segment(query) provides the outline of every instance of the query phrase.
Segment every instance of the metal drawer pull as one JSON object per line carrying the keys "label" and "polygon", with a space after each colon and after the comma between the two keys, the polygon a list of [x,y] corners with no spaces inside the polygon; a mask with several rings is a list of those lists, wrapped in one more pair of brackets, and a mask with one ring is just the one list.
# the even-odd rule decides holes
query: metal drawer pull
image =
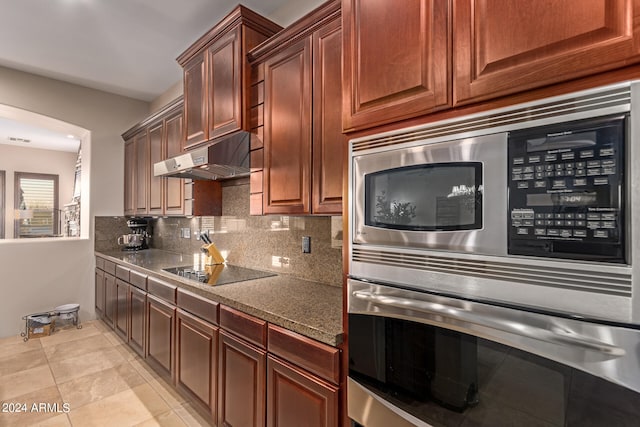
{"label": "metal drawer pull", "polygon": [[440,303],[420,301],[388,295],[383,295],[360,291],[352,292],[353,297],[369,302],[373,304],[391,306],[407,310],[417,311],[439,317],[438,321],[448,323],[452,320],[458,322],[464,322],[494,329],[549,343],[579,347],[583,349],[606,354],[610,356],[621,357],[627,354],[623,348],[589,337],[584,336],[562,327],[552,326],[549,330],[526,324],[516,320],[502,319],[491,316],[476,314],[467,310],[456,307],[444,305]]}

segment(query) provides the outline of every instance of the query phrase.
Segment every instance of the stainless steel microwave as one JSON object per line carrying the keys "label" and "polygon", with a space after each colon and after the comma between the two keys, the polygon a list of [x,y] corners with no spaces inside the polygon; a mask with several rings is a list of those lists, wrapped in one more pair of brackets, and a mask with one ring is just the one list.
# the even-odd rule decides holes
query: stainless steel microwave
{"label": "stainless steel microwave", "polygon": [[634,242],[640,242],[638,209],[632,209],[640,198],[640,173],[636,123],[640,123],[640,83],[628,82],[415,127],[350,140],[349,175],[349,271],[352,278],[545,311],[616,322],[640,324],[640,302],[633,299],[638,292]]}

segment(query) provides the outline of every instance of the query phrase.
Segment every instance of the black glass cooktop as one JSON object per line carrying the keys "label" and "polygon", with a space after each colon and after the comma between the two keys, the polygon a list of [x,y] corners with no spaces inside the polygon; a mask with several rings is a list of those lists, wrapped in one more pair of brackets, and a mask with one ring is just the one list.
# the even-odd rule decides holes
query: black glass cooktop
{"label": "black glass cooktop", "polygon": [[192,280],[217,286],[268,277],[277,275],[275,273],[257,270],[237,266],[222,264],[217,265],[205,266],[194,268],[194,266],[182,266],[162,269],[165,271]]}

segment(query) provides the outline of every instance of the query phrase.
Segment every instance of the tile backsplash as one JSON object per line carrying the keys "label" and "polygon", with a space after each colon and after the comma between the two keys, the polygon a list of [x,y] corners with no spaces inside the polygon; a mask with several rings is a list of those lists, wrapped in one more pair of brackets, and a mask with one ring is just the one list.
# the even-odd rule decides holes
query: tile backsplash
{"label": "tile backsplash", "polygon": [[[244,184],[223,187],[223,203],[222,216],[212,217],[173,217],[149,219],[153,231],[149,247],[187,254],[198,252],[203,242],[196,237],[199,231],[208,232],[209,236],[229,264],[272,271],[314,281],[340,286],[342,282],[342,217],[316,216],[295,217],[289,216],[249,216],[249,186]],[[126,218],[118,218],[124,229],[118,226],[118,219],[111,217],[96,217],[96,251],[117,250],[117,245],[113,246],[119,234],[127,233]],[[302,253],[302,238],[309,235],[311,242],[311,253]],[[114,235],[108,230],[118,230]]]}

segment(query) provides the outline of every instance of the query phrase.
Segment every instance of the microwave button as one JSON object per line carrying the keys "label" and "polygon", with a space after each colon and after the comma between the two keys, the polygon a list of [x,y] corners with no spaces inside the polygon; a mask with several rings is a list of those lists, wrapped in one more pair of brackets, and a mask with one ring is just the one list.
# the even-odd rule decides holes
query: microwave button
{"label": "microwave button", "polygon": [[561,163],[557,163],[556,165],[555,163],[555,169],[558,170],[562,170],[564,166],[565,165]]}
{"label": "microwave button", "polygon": [[587,179],[585,178],[577,178],[573,180],[573,185],[576,186],[586,186],[587,184]]}
{"label": "microwave button", "polygon": [[575,215],[575,219],[582,220],[586,219],[586,214],[582,213],[576,213]]}
{"label": "microwave button", "polygon": [[580,157],[581,159],[592,158],[594,157],[594,150],[583,150],[581,151],[580,152]]}
{"label": "microwave button", "polygon": [[535,213],[535,218],[538,219],[544,219],[545,215],[544,213]]}
{"label": "microwave button", "polygon": [[535,215],[533,210],[527,210],[523,212],[522,217],[522,218],[527,219],[534,219]]}
{"label": "microwave button", "polygon": [[597,221],[601,219],[601,215],[598,213],[588,213],[586,217],[587,220],[592,221]]}
{"label": "microwave button", "polygon": [[566,181],[564,180],[554,180],[552,186],[554,188],[565,188],[566,186]]}
{"label": "microwave button", "polygon": [[535,228],[534,230],[534,234],[537,236],[542,236],[546,235],[546,229],[542,228]]}
{"label": "microwave button", "polygon": [[614,221],[603,221],[602,223],[602,227],[606,229],[614,229],[616,228],[615,223]]}
{"label": "microwave button", "polygon": [[586,170],[584,169],[577,169],[575,173],[576,176],[586,176]]}
{"label": "microwave button", "polygon": [[572,227],[576,224],[575,223],[573,220],[566,220],[565,222],[565,226]]}
{"label": "microwave button", "polygon": [[522,212],[520,211],[513,210],[511,213],[511,218],[514,219],[521,219],[522,217]]}
{"label": "microwave button", "polygon": [[562,161],[563,160],[570,160],[575,158],[575,156],[574,152],[565,152],[561,154]]}
{"label": "microwave button", "polygon": [[608,185],[609,183],[608,177],[598,177],[593,179],[593,185]]}
{"label": "microwave button", "polygon": [[522,180],[522,175],[520,174],[514,174],[513,176],[513,180],[516,181]]}
{"label": "microwave button", "polygon": [[519,189],[528,189],[529,187],[529,186],[528,182],[524,181],[526,182],[518,182],[517,187]]}
{"label": "microwave button", "polygon": [[522,221],[522,226],[527,227],[533,227],[534,225],[534,220],[530,219],[526,219]]}
{"label": "microwave button", "polygon": [[576,220],[575,222],[575,226],[578,227],[586,227],[586,221],[582,220]]}
{"label": "microwave button", "polygon": [[559,236],[560,234],[560,230],[556,229],[548,229],[547,231],[547,235],[550,236]]}
{"label": "microwave button", "polygon": [[536,172],[535,177],[537,179],[541,179],[545,178],[545,173],[543,172]]}
{"label": "microwave button", "polygon": [[560,231],[560,236],[563,237],[572,237],[572,231],[567,229],[563,229],[561,230]]}
{"label": "microwave button", "polygon": [[565,171],[565,175],[568,176],[574,176],[574,171],[573,169],[569,169]]}
{"label": "microwave button", "polygon": [[545,170],[548,171],[553,171],[554,169],[554,165],[552,164],[549,164],[545,165]]}
{"label": "microwave button", "polygon": [[581,169],[586,167],[586,162],[577,162],[576,165],[576,167]]}
{"label": "microwave button", "polygon": [[565,221],[561,220],[555,220],[554,223],[555,226],[560,227],[564,226],[565,225]]}
{"label": "microwave button", "polygon": [[538,226],[544,226],[546,225],[546,221],[544,220],[537,219],[539,220],[535,220],[535,225]]}
{"label": "microwave button", "polygon": [[601,163],[602,167],[614,167],[616,164],[615,160],[611,159],[607,160],[602,160]]}
{"label": "microwave button", "polygon": [[548,171],[546,172],[545,173],[545,177],[555,177],[555,171]]}
{"label": "microwave button", "polygon": [[564,219],[565,217],[565,215],[561,213],[556,213],[555,215],[554,213],[554,218],[557,219]]}
{"label": "microwave button", "polygon": [[555,225],[555,221],[553,220],[545,220],[545,224],[548,226],[553,226]]}
{"label": "microwave button", "polygon": [[520,219],[513,219],[512,222],[512,226],[515,227],[521,227],[522,225],[522,220]]}
{"label": "microwave button", "polygon": [[601,227],[601,225],[599,221],[587,221],[587,228],[594,229],[602,228]]}
{"label": "microwave button", "polygon": [[535,181],[534,187],[537,188],[546,188],[546,181]]}
{"label": "microwave button", "polygon": [[524,157],[515,157],[517,158],[513,158],[513,164],[516,165],[520,165],[524,164]]}
{"label": "microwave button", "polygon": [[575,217],[573,213],[567,213],[566,215],[565,213],[565,218],[568,219],[574,219]]}
{"label": "microwave button", "polygon": [[616,173],[615,167],[603,167],[602,170],[602,174],[605,175],[615,175]]}
{"label": "microwave button", "polygon": [[517,234],[520,235],[528,235],[529,233],[529,229],[525,228],[518,228],[517,230]]}
{"label": "microwave button", "polygon": [[597,168],[601,166],[601,162],[598,160],[587,161],[587,167],[590,168]]}
{"label": "microwave button", "polygon": [[538,172],[543,172],[544,170],[544,166],[542,165],[536,165],[535,167],[535,171]]}
{"label": "microwave button", "polygon": [[555,176],[560,177],[565,175],[565,171],[561,170],[557,170],[555,174]]}
{"label": "microwave button", "polygon": [[609,233],[608,230],[594,230],[593,237],[596,238],[607,238],[609,237]]}
{"label": "microwave button", "polygon": [[539,156],[530,156],[528,160],[530,164],[531,163],[540,163],[541,159],[541,157]]}
{"label": "microwave button", "polygon": [[555,161],[557,160],[557,154],[546,154],[544,158],[544,159],[546,162]]}
{"label": "microwave button", "polygon": [[595,176],[600,175],[602,174],[600,168],[590,168],[592,169],[587,169],[587,175],[590,176]]}
{"label": "microwave button", "polygon": [[515,174],[521,174],[523,170],[523,168],[521,167],[513,167],[512,169],[512,173]]}
{"label": "microwave button", "polygon": [[554,214],[552,213],[546,213],[545,216],[546,219],[552,219],[554,218]]}
{"label": "microwave button", "polygon": [[616,214],[614,213],[602,213],[601,215],[601,219],[607,221],[615,221],[616,217]]}
{"label": "microwave button", "polygon": [[610,156],[614,155],[614,148],[601,148],[599,152],[599,154],[601,157],[606,156]]}
{"label": "microwave button", "polygon": [[526,173],[533,173],[534,171],[534,167],[532,166],[526,166],[523,168],[523,172]]}
{"label": "microwave button", "polygon": [[527,173],[523,174],[523,179],[526,180],[530,180],[534,179],[534,174],[532,173]]}
{"label": "microwave button", "polygon": [[573,236],[576,237],[586,238],[587,237],[587,233],[586,230],[573,230]]}

